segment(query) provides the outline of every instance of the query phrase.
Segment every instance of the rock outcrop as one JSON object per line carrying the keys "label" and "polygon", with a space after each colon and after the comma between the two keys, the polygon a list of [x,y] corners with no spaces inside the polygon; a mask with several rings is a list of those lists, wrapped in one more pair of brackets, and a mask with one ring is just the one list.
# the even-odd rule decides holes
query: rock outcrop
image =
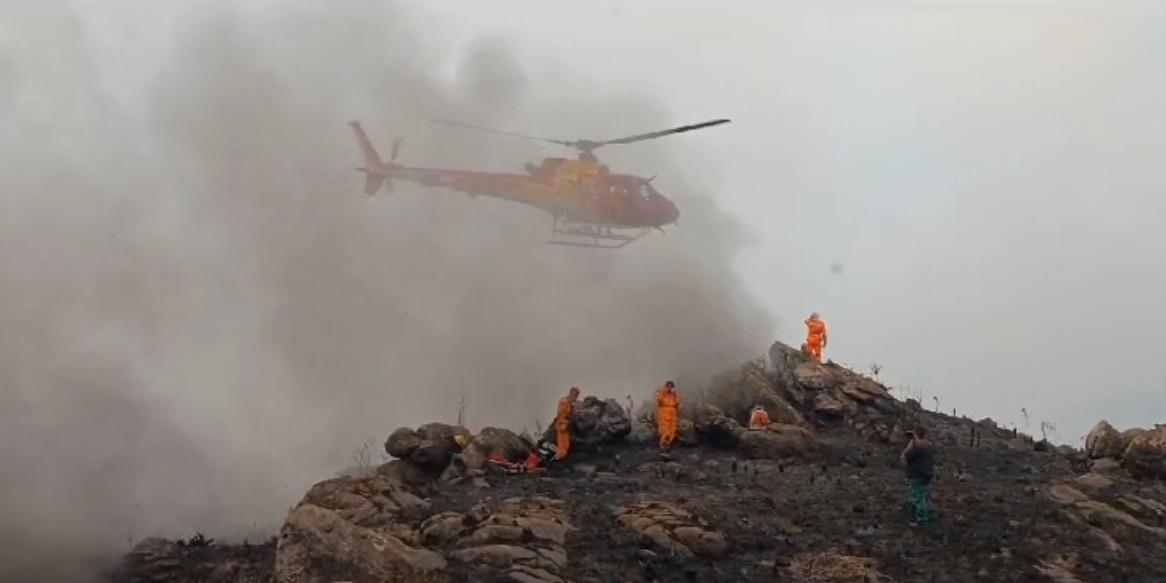
{"label": "rock outcrop", "polygon": [[[1166,543],[1166,529],[1159,525],[1166,523],[1166,503],[1131,490],[1130,485],[1102,475],[1090,473],[1078,477],[1071,481],[1055,484],[1048,488],[1047,494],[1050,499],[1063,507],[1064,516],[1074,523],[1078,532],[1083,534],[1087,545],[1080,551],[1088,554],[1092,561],[1107,562],[1134,551],[1140,545],[1159,546]],[[1063,580],[1086,580],[1076,573],[1076,561],[1067,562],[1061,557],[1053,557],[1036,566],[1036,571],[1049,576],[1055,574]]]}
{"label": "rock outcrop", "polygon": [[331,583],[335,581],[375,581],[389,583],[434,583],[447,580],[442,573],[446,566],[446,561],[441,554],[422,548],[411,546],[385,530],[363,527],[343,518],[339,512],[304,503],[292,511],[283,527],[276,555],[275,570],[278,583]]}
{"label": "rock outcrop", "polygon": [[314,485],[289,515],[281,531],[276,553],[275,570],[279,583],[328,583],[335,581],[437,582],[442,580],[440,574],[446,564],[444,556],[420,546],[420,535],[415,526],[428,513],[429,503],[414,495],[401,483],[381,476],[364,478],[340,477]]}
{"label": "rock outcrop", "polygon": [[274,559],[275,580],[281,583],[328,583],[342,581],[390,583],[407,582],[436,583],[456,580],[452,571],[477,573],[472,580],[505,580],[520,583],[564,583],[562,572],[566,564],[566,536],[574,529],[567,521],[563,502],[545,497],[524,497],[479,503],[466,512],[432,512],[430,503],[412,494],[403,484],[381,476],[361,478],[337,478],[314,485],[289,515],[281,531]]}
{"label": "rock outcrop", "polygon": [[1105,458],[1116,458],[1122,455],[1128,442],[1108,421],[1102,420],[1087,434],[1085,445],[1085,453],[1090,459]]}
{"label": "rock outcrop", "polygon": [[1166,478],[1166,426],[1160,426],[1154,429],[1144,431],[1133,436],[1122,455],[1122,466],[1132,474],[1139,477]]}
{"label": "rock outcrop", "polygon": [[728,544],[723,534],[702,523],[686,510],[674,504],[652,501],[623,506],[616,511],[616,522],[638,533],[643,542],[664,553],[683,557],[700,556],[712,558],[724,557],[728,550]]}
{"label": "rock outcrop", "polygon": [[1160,425],[1150,430],[1131,428],[1120,432],[1106,421],[1102,420],[1086,435],[1085,454],[1092,462],[1096,472],[1119,465],[1133,476],[1140,478],[1166,478],[1166,425]]}
{"label": "rock outcrop", "polygon": [[901,436],[901,425],[909,413],[903,404],[892,398],[887,389],[873,379],[857,374],[832,363],[818,363],[801,351],[779,342],[772,346],[770,352],[771,370],[758,362],[749,363],[740,369],[717,377],[710,388],[710,401],[740,425],[746,425],[752,408],[761,404],[775,423],[787,426],[814,427],[829,427],[841,424],[849,426],[867,439],[886,442]]}
{"label": "rock outcrop", "polygon": [[478,580],[504,580],[519,583],[563,583],[567,557],[565,547],[567,535],[574,529],[567,520],[563,502],[544,497],[509,498],[498,504],[479,504],[463,515],[449,513],[432,518],[422,525],[423,538],[449,549],[449,557],[475,570],[479,575]]}
{"label": "rock outcrop", "polygon": [[763,429],[745,431],[741,434],[740,443],[740,449],[746,457],[754,459],[770,459],[774,460],[793,459],[807,459],[817,452],[817,441],[815,435],[807,429],[798,426],[781,424],[772,424]]}

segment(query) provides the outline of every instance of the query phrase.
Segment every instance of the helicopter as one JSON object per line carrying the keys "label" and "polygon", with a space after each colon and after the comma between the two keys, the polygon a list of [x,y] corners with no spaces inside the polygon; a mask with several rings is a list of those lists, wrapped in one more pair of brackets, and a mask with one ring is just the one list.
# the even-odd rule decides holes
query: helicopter
{"label": "helicopter", "polygon": [[730,119],[719,119],[610,140],[561,140],[537,137],[458,122],[437,119],[433,123],[566,146],[578,151],[577,159],[556,157],[546,158],[538,165],[526,163],[525,174],[498,173],[404,166],[396,163],[401,141],[394,139],[388,162],[382,159],[357,120],[349,122],[362,152],[365,166],[355,169],[365,174],[364,192],[370,196],[390,190],[394,179],[466,193],[472,197],[480,195],[527,204],[549,212],[553,218],[549,244],[609,249],[622,248],[655,229],[663,232],[663,227],[677,222],[679,211],[674,203],[656,190],[651,183],[655,176],[647,179],[629,174],[614,174],[594,156],[594,150],[607,145],[628,144],[727,123]]}

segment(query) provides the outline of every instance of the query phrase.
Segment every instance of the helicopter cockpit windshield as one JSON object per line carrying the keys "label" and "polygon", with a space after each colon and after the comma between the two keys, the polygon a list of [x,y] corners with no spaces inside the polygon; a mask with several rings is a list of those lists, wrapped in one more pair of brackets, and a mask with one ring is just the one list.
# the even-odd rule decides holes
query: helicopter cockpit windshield
{"label": "helicopter cockpit windshield", "polygon": [[610,186],[611,192],[629,199],[652,200],[661,196],[648,182],[638,179],[631,179],[618,182]]}
{"label": "helicopter cockpit windshield", "polygon": [[648,200],[652,200],[661,196],[651,185],[649,181],[643,181],[639,183],[637,190],[640,197]]}

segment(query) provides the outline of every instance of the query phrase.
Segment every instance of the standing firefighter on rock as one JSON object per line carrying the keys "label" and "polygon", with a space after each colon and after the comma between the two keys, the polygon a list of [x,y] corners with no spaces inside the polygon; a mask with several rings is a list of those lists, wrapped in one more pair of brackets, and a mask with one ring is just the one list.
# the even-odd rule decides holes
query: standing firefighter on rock
{"label": "standing firefighter on rock", "polygon": [[679,421],[680,396],[676,393],[674,381],[669,380],[656,392],[657,420],[660,449],[669,449],[676,439]]}
{"label": "standing firefighter on rock", "polygon": [[574,405],[578,398],[581,391],[576,387],[571,387],[567,396],[560,399],[558,404],[554,426],[556,434],[556,450],[555,459],[560,460],[564,458],[568,455],[570,447],[570,432],[572,416]]}
{"label": "standing firefighter on rock", "polygon": [[807,336],[806,345],[811,356],[820,363],[822,360],[822,351],[828,345],[827,329],[826,325],[820,318],[819,314],[815,312],[804,322],[807,327]]}

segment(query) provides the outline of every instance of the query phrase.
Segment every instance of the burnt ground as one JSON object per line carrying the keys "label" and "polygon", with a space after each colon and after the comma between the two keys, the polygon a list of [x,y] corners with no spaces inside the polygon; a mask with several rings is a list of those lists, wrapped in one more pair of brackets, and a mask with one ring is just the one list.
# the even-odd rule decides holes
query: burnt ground
{"label": "burnt ground", "polygon": [[[1138,548],[1108,559],[1082,559],[1077,551],[1091,545],[1081,527],[1070,521],[1046,493],[1049,484],[1073,477],[1069,461],[1060,454],[1013,450],[998,443],[975,448],[961,445],[942,447],[934,492],[941,519],[931,527],[911,526],[904,505],[907,484],[895,448],[837,438],[832,445],[846,457],[834,464],[783,465],[776,462],[740,460],[732,451],[703,448],[677,449],[668,461],[646,446],[624,446],[574,455],[570,463],[543,477],[500,475],[486,477],[488,488],[467,483],[447,487],[431,500],[436,510],[464,511],[482,500],[537,495],[566,500],[575,532],[568,540],[568,577],[574,582],[765,581],[785,580],[780,571],[799,553],[825,551],[872,558],[881,573],[899,582],[985,581],[1008,582],[1053,580],[1035,572],[1034,564],[1064,555],[1081,581],[1146,582],[1166,580],[1162,540],[1149,534],[1135,542]],[[622,504],[648,500],[678,503],[727,536],[731,550],[725,559],[679,558],[644,551],[637,535],[614,522],[614,510]],[[482,580],[466,572],[463,581]]]}
{"label": "burnt ground", "polygon": [[[595,452],[580,452],[546,475],[490,475],[475,481],[443,485],[431,493],[431,514],[448,510],[465,512],[478,503],[515,497],[544,496],[565,501],[574,530],[566,540],[567,564],[562,574],[572,583],[607,582],[893,581],[900,582],[1166,582],[1166,530],[1166,512],[1140,514],[1148,522],[1133,527],[1103,512],[1078,519],[1048,493],[1051,485],[1067,483],[1091,493],[1095,501],[1120,510],[1129,499],[1166,501],[1166,487],[1159,481],[1133,481],[1118,470],[1107,475],[1111,485],[1090,491],[1063,453],[1033,451],[1031,441],[991,439],[978,448],[960,442],[940,446],[934,493],[941,518],[931,527],[911,526],[903,503],[907,484],[898,460],[899,447],[872,443],[828,432],[822,438],[831,454],[814,463],[785,464],[775,461],[747,461],[737,451],[704,447],[678,448],[665,459],[649,446],[623,444]],[[274,541],[253,545],[181,545],[159,540],[157,550],[141,550],[148,560],[136,562],[131,554],[116,582],[192,581],[266,583],[274,581]],[[622,505],[643,501],[671,502],[687,509],[706,525],[723,533],[730,546],[725,558],[682,558],[645,546],[638,534],[616,523],[615,510]],[[807,554],[821,552],[867,558],[884,579],[791,577],[785,568]],[[492,582],[498,577],[451,561],[446,574],[455,581]],[[1112,533],[1119,551],[1097,542],[1100,529]],[[1037,571],[1051,562],[1059,564],[1063,571]]]}
{"label": "burnt ground", "polygon": [[[707,445],[680,447],[663,457],[652,446],[623,442],[595,451],[579,451],[544,475],[492,474],[417,490],[430,504],[423,516],[400,517],[414,530],[425,518],[447,510],[465,514],[475,505],[518,497],[544,496],[564,502],[573,531],[565,538],[566,566],[557,573],[573,583],[694,582],[908,583],[951,582],[1159,583],[1166,581],[1166,489],[1162,481],[1132,479],[1116,463],[1089,475],[1077,452],[1053,448],[996,427],[990,420],[975,422],[927,411],[909,403],[895,410],[895,427],[926,427],[938,448],[936,481],[932,489],[940,519],[927,528],[910,524],[905,505],[907,482],[899,459],[900,437],[870,438],[843,422],[817,424],[813,461],[746,460],[739,449],[720,449]],[[248,546],[151,540],[130,554],[113,580],[119,583],[269,583],[275,580],[275,542]],[[616,509],[639,502],[671,503],[694,514],[697,524],[723,534],[729,548],[722,558],[672,556],[616,520]],[[495,583],[502,573],[450,560],[440,580]],[[867,565],[826,576],[827,566],[802,569],[811,555],[847,556]]]}

